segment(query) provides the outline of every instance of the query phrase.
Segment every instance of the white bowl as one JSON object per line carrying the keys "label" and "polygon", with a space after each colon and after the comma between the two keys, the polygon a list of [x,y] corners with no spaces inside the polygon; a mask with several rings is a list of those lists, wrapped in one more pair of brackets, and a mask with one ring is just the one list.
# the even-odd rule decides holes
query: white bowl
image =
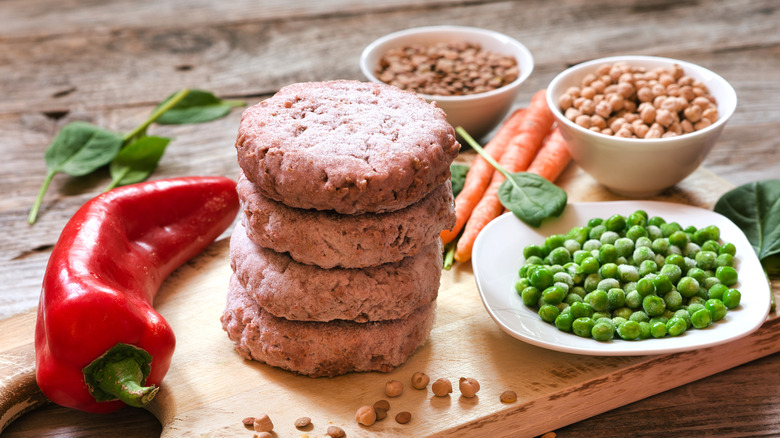
{"label": "white bowl", "polygon": [[388,50],[408,46],[413,44],[430,45],[440,42],[463,41],[480,44],[482,49],[502,54],[515,56],[520,71],[518,78],[511,83],[497,89],[482,93],[459,96],[442,96],[418,94],[430,102],[435,102],[447,115],[449,123],[455,127],[462,126],[473,138],[479,138],[485,135],[500,123],[510,110],[519,90],[520,85],[529,77],[534,67],[533,57],[528,49],[522,44],[509,36],[493,31],[471,27],[443,25],[414,28],[395,32],[380,38],[368,45],[362,53],[360,60],[361,70],[368,80],[375,82],[381,82],[374,73],[380,59]]}
{"label": "white bowl", "polygon": [[[725,79],[711,71],[695,64],[669,58],[645,56],[615,56],[588,61],[565,70],[553,79],[547,90],[547,102],[556,118],[574,161],[600,183],[615,193],[630,197],[640,198],[652,196],[678,183],[698,168],[715,143],[727,122],[736,109],[737,97],[733,88]],[[649,69],[679,64],[686,74],[704,83],[716,100],[719,117],[715,123],[704,129],[674,137],[655,139],[621,138],[593,132],[574,123],[565,117],[558,104],[558,98],[571,86],[578,86],[585,75],[595,72],[601,64],[612,64],[623,61],[633,66],[643,66]]]}

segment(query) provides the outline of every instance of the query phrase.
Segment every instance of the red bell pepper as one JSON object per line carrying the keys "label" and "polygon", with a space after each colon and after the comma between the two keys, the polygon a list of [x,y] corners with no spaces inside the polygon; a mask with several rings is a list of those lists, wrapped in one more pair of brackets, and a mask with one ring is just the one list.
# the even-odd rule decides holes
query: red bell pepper
{"label": "red bell pepper", "polygon": [[44,276],[38,311],[35,338],[37,382],[44,395],[56,404],[89,412],[102,413],[115,411],[125,405],[142,406],[153,397],[169,368],[175,345],[175,338],[171,327],[151,305],[164,279],[179,266],[202,251],[231,225],[239,209],[239,204],[234,181],[223,177],[186,177],[147,182],[118,188],[100,195],[86,203],[68,222],[52,252]]}

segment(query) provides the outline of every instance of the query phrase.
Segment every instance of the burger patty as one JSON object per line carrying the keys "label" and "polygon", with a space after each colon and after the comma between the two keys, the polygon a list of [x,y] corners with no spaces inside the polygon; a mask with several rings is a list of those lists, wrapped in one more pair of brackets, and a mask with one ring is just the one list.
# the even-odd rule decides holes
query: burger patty
{"label": "burger patty", "polygon": [[342,80],[293,84],[279,90],[275,95],[245,110],[242,117],[235,146],[239,165],[263,195],[295,208],[331,210],[344,214],[377,213],[398,210],[418,201],[450,178],[449,165],[457,155],[460,147],[443,111],[413,93],[383,84]]}
{"label": "burger patty", "polygon": [[359,322],[397,319],[406,317],[418,308],[437,299],[442,267],[442,252],[440,239],[428,245],[419,253],[396,262],[358,269],[335,268],[325,269],[297,262],[285,254],[276,252],[253,243],[247,236],[244,228],[239,222],[232,233],[230,244],[231,263],[237,281],[260,306],[273,315],[291,320],[310,321],[350,320]]}
{"label": "burger patty", "polygon": [[435,319],[435,302],[424,305],[405,318],[378,322],[359,323],[352,321],[310,322],[292,321],[274,316],[259,306],[239,284],[234,282],[228,292],[226,307],[221,319],[222,325],[240,355],[247,359],[252,359],[301,374],[313,377],[331,377],[351,372],[379,371],[388,372],[405,362],[417,348],[426,342]]}
{"label": "burger patty", "polygon": [[288,254],[298,262],[315,265],[327,269],[335,267],[352,268],[362,268],[400,260],[418,253],[425,247],[438,240],[442,229],[451,229],[455,222],[455,212],[450,181],[436,187],[428,196],[406,208],[387,213],[368,213],[356,215],[344,215],[330,211],[292,208],[262,195],[253,183],[242,174],[239,178],[237,188],[243,211],[242,222],[250,239],[258,245]]}

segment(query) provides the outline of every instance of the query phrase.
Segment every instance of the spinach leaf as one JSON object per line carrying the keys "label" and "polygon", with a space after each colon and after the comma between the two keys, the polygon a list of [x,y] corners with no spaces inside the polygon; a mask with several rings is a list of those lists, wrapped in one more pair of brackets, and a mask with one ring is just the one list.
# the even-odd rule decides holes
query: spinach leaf
{"label": "spinach leaf", "polygon": [[529,225],[538,228],[544,220],[553,217],[558,217],[565,209],[567,202],[567,194],[563,189],[550,182],[538,175],[526,172],[510,173],[506,170],[489,155],[481,147],[461,126],[455,129],[466,142],[497,170],[507,178],[498,189],[499,199],[504,207],[511,211],[514,215]]}
{"label": "spinach leaf", "polygon": [[742,185],[724,194],[717,202],[714,207],[714,211],[728,218],[738,226],[745,234],[755,251],[759,259],[763,261],[769,257],[780,254],[780,179],[753,182]]}
{"label": "spinach leaf", "polygon": [[[221,99],[209,92],[201,90],[193,89],[188,92],[182,99],[161,114],[155,121],[160,124],[177,124],[200,123],[218,119],[228,114],[232,108],[245,105],[243,101],[225,100]],[[177,95],[174,94],[158,106],[158,108],[163,106]]]}
{"label": "spinach leaf", "polygon": [[465,182],[466,176],[471,166],[457,163],[450,164],[451,176],[451,180],[453,195],[456,196],[459,194],[463,187]]}
{"label": "spinach leaf", "polygon": [[526,223],[534,227],[539,227],[545,219],[560,216],[567,205],[567,195],[565,191],[537,174],[525,172],[520,172],[509,175],[499,188],[498,193],[501,204]]}
{"label": "spinach leaf", "polygon": [[144,136],[122,149],[110,164],[109,168],[112,179],[112,184],[105,190],[110,190],[118,186],[137,183],[143,181],[149,177],[156,167],[171,139],[162,137],[152,136]]}
{"label": "spinach leaf", "polygon": [[88,174],[109,163],[116,155],[122,146],[123,140],[121,136],[88,123],[82,122],[71,122],[63,127],[45,152],[44,156],[46,165],[48,170],[38,195],[28,217],[28,221],[31,225],[35,222],[45,194],[54,176],[59,172],[63,172],[73,176],[80,176]]}

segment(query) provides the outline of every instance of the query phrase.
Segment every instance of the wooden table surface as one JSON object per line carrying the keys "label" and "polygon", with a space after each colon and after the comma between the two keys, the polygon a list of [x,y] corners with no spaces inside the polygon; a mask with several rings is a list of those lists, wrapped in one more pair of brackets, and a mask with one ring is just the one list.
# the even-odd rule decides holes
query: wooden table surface
{"label": "wooden table surface", "polygon": [[[520,1],[388,0],[380,2],[351,0],[256,1],[178,0],[92,2],[83,0],[4,0],[0,5],[0,101],[0,194],[0,320],[35,307],[46,262],[62,227],[79,206],[107,186],[107,171],[79,179],[58,174],[46,195],[38,223],[30,227],[25,220],[46,172],[42,154],[62,124],[82,119],[122,133],[134,127],[150,113],[156,103],[182,87],[207,89],[224,98],[237,98],[253,104],[292,82],[335,79],[363,79],[357,64],[362,49],[370,41],[389,32],[422,25],[451,24],[484,27],[511,35],[525,44],[534,55],[536,68],[515,102],[522,107],[560,71],[577,62],[610,55],[637,54],[675,57],[705,66],[729,80],[738,93],[739,107],[703,166],[735,185],[755,180],[780,177],[780,31],[780,6],[775,0],[671,1]],[[554,431],[560,436],[666,436],[671,432],[705,435],[759,436],[780,434],[780,355],[776,354]],[[175,137],[152,178],[189,175],[237,175],[234,144],[241,109],[223,119],[201,125],[151,128],[154,134]],[[8,437],[77,436],[159,436],[160,427],[155,418],[144,410],[128,409],[106,416],[90,415],[50,405],[17,419],[3,434]]]}

